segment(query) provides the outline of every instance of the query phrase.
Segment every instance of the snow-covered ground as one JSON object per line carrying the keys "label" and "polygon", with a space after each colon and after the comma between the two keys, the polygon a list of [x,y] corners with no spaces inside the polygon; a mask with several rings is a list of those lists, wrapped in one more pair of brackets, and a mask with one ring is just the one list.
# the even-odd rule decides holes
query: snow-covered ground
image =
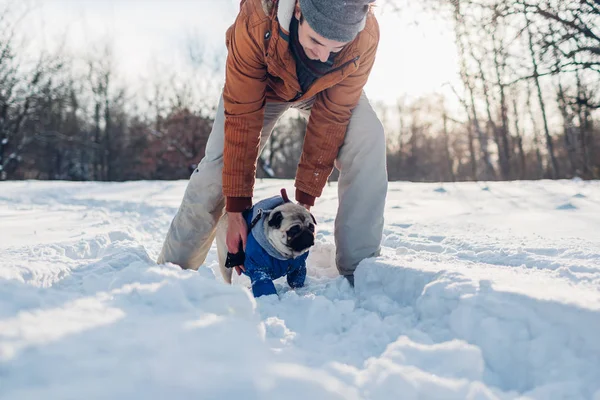
{"label": "snow-covered ground", "polygon": [[[389,184],[382,257],[364,261],[357,270],[355,290],[338,276],[334,266],[333,227],[337,199],[335,185],[329,186],[313,211],[318,221],[318,243],[310,254],[307,287],[292,292],[283,280],[276,281],[280,297],[253,299],[246,288],[249,283],[239,277],[233,286],[223,284],[218,274],[214,247],[198,273],[154,262],[167,229],[183,195],[186,181],[113,183],[0,182],[0,399],[471,399],[600,399],[600,182],[557,181],[474,184]],[[272,197],[282,186],[293,192],[292,181],[266,181],[258,183],[256,198]]]}

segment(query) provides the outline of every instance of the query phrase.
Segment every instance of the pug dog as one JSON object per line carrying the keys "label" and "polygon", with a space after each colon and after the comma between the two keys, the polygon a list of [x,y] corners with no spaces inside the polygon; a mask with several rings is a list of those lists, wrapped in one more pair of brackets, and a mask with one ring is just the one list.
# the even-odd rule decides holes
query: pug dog
{"label": "pug dog", "polygon": [[310,247],[314,246],[316,219],[304,206],[290,202],[283,189],[280,195],[260,201],[242,214],[248,225],[248,234],[245,251],[240,250],[237,254],[228,253],[226,243],[227,221],[227,213],[222,217],[217,228],[217,249],[220,269],[225,283],[231,283],[233,266],[244,265],[244,274],[248,276],[252,283],[252,290],[255,297],[277,293],[272,281],[286,275],[289,286],[293,288],[303,287],[306,275],[306,261]]}

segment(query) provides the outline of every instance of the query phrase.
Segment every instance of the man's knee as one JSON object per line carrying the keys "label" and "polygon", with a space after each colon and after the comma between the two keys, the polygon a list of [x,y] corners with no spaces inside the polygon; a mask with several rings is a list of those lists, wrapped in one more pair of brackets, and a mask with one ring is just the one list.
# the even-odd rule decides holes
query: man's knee
{"label": "man's knee", "polygon": [[354,162],[357,159],[365,163],[371,163],[384,164],[386,155],[386,140],[383,125],[368,102],[363,105],[359,104],[360,109],[355,109],[355,113],[348,126],[345,140],[338,156],[337,164],[343,169],[346,163]]}
{"label": "man's knee", "polygon": [[365,146],[368,152],[374,156],[379,160],[384,160],[386,156],[387,146],[384,128],[381,122],[377,117],[371,123],[372,129],[370,135],[371,140],[369,142],[370,146]]}

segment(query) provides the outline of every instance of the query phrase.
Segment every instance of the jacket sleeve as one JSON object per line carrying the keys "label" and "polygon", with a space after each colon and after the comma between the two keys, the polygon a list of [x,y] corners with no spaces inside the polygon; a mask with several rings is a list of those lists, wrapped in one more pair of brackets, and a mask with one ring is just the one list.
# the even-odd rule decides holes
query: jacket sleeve
{"label": "jacket sleeve", "polygon": [[296,200],[305,204],[314,205],[315,198],[320,196],[328,178],[332,171],[334,162],[343,143],[352,112],[358,103],[374,63],[379,39],[378,28],[375,36],[369,35],[370,43],[366,52],[360,56],[358,68],[350,75],[334,86],[318,94],[313,105],[307,129],[302,152],[296,175]]}
{"label": "jacket sleeve", "polygon": [[246,270],[245,274],[250,278],[252,286],[252,290],[254,297],[259,297],[265,295],[269,295],[277,293],[267,266],[269,265],[268,260],[264,259],[266,251],[262,249],[254,239],[250,237],[246,247],[246,256],[244,264]]}
{"label": "jacket sleeve", "polygon": [[306,266],[304,263],[301,267],[287,274],[287,279],[288,285],[292,288],[299,288],[303,286],[305,281],[306,275]]}
{"label": "jacket sleeve", "polygon": [[269,275],[256,266],[252,264],[252,261],[244,263],[247,270],[247,274],[251,281],[252,287],[252,291],[255,298],[265,295],[277,294],[276,289]]}
{"label": "jacket sleeve", "polygon": [[251,206],[261,131],[263,123],[267,75],[263,52],[264,43],[263,38],[256,38],[260,35],[258,27],[251,27],[247,13],[251,12],[246,5],[242,7],[235,22],[228,30],[226,43],[228,50],[225,84],[223,94],[225,112],[224,139],[223,193],[227,199],[227,211],[240,212]]}

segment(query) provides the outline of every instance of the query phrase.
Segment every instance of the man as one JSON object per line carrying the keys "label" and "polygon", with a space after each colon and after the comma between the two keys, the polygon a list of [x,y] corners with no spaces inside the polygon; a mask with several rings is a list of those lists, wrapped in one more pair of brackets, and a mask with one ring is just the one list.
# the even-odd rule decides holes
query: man
{"label": "man", "polygon": [[301,157],[296,176],[296,200],[309,209],[320,195],[334,165],[340,170],[338,186],[339,206],[335,222],[336,264],[339,272],[354,284],[353,272],[363,258],[379,256],[387,182],[385,137],[382,126],[362,90],[372,69],[379,38],[378,24],[370,9],[373,0],[242,0],[238,16],[226,35],[227,48],[226,81],[204,157],[191,177],[181,205],[171,225],[157,263],[173,262],[184,268],[197,269],[204,261],[214,239],[217,224],[226,209],[228,214],[227,245],[229,253],[237,253],[241,241],[245,248],[247,228],[241,213],[251,206],[258,156],[280,116],[289,108],[296,108],[309,119]]}

